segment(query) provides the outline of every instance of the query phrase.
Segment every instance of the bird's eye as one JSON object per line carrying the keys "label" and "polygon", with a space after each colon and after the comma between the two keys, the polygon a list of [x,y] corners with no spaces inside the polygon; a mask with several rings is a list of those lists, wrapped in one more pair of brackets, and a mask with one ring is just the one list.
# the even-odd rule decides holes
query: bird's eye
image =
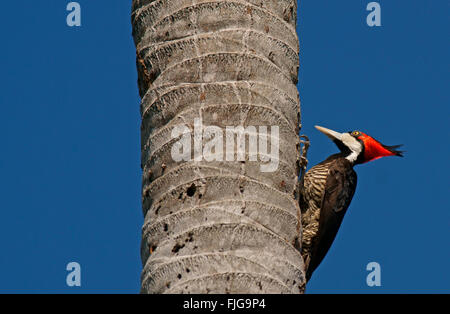
{"label": "bird's eye", "polygon": [[352,134],[354,136],[359,136],[361,133],[358,131],[353,131]]}

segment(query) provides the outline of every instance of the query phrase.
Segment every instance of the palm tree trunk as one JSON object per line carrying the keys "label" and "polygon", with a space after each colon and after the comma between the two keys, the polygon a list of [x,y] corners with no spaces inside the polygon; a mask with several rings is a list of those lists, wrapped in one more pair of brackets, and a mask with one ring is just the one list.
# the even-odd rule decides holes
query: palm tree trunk
{"label": "palm tree trunk", "polygon": [[[139,90],[142,98],[141,105],[142,122],[141,131],[143,180],[142,184],[144,221],[141,253],[143,265],[141,293],[302,293],[305,287],[303,262],[299,252],[300,234],[300,212],[297,200],[300,107],[296,86],[298,71],[298,40],[295,29],[297,0],[134,0],[132,8],[133,35],[136,46]],[[258,130],[258,126],[277,126],[279,130],[279,156],[277,169],[273,172],[261,172],[262,157],[253,161],[246,150],[245,160],[225,160],[195,160],[175,161],[171,153],[178,138],[171,138],[174,126],[185,125],[194,133],[194,119],[200,119],[203,127],[215,126],[223,130],[228,126],[241,126],[247,130]],[[194,142],[191,147],[199,149]]]}

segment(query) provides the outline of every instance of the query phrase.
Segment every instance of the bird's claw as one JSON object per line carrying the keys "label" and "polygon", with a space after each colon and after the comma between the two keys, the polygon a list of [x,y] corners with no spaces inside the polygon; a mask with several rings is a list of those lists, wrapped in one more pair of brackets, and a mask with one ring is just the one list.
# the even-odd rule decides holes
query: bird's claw
{"label": "bird's claw", "polygon": [[301,148],[300,157],[300,165],[303,171],[305,171],[308,163],[307,154],[310,144],[309,138],[305,135],[300,135],[300,144],[302,144]]}
{"label": "bird's claw", "polygon": [[303,182],[303,178],[306,171],[307,166],[308,162],[307,156],[307,152],[309,148],[310,143],[309,138],[305,135],[300,135],[300,144],[302,144],[300,150],[300,158],[299,162],[300,170],[300,176],[299,178],[302,185]]}

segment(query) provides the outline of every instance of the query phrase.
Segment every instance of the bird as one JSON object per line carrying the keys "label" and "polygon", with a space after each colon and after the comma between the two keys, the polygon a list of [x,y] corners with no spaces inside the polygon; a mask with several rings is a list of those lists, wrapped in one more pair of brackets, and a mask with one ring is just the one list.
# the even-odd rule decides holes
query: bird
{"label": "bird", "polygon": [[302,239],[301,254],[303,258],[306,272],[305,276],[307,282],[322,261],[333,243],[345,214],[350,204],[356,189],[357,181],[357,175],[353,167],[356,165],[366,163],[387,156],[396,156],[403,157],[404,151],[397,150],[401,145],[386,146],[368,135],[358,130],[341,133],[319,126],[314,127],[324,134],[336,144],[340,152],[332,155],[306,172],[300,183],[300,191],[299,204],[301,211]]}

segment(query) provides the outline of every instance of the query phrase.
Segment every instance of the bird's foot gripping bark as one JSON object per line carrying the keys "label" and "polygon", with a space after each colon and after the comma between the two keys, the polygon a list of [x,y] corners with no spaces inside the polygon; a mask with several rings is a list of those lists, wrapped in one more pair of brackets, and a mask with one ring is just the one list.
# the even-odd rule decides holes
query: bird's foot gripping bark
{"label": "bird's foot gripping bark", "polygon": [[307,157],[307,152],[309,148],[310,144],[309,138],[305,135],[300,135],[300,140],[301,148],[299,166],[300,164],[300,175],[299,179],[301,183],[305,174],[308,162]]}

